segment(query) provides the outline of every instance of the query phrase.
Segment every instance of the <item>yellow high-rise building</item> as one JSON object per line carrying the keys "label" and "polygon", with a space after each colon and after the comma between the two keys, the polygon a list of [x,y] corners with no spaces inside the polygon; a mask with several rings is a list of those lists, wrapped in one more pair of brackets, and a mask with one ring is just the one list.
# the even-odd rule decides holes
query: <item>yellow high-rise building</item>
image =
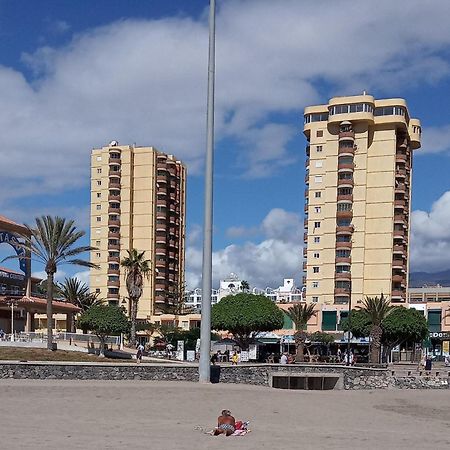
{"label": "yellow high-rise building", "polygon": [[393,303],[405,303],[408,280],[408,258],[411,200],[412,151],[420,147],[421,128],[419,120],[410,118],[405,100],[398,98],[377,100],[363,92],[363,95],[332,98],[328,104],[306,107],[304,115],[304,133],[308,141],[306,167],[304,255],[304,283],[306,287],[306,300],[324,305],[345,305],[351,300],[354,305],[365,296],[387,295]]}
{"label": "yellow high-rise building", "polygon": [[101,299],[124,306],[129,309],[124,271],[119,262],[127,255],[127,250],[135,249],[145,252],[145,258],[152,262],[152,274],[149,280],[145,279],[143,293],[138,305],[138,318],[144,319],[156,312],[155,304],[164,303],[168,292],[179,292],[184,283],[185,243],[185,197],[186,169],[182,162],[151,147],[143,147],[120,145],[114,140],[109,145],[92,151],[91,160],[91,245],[99,249],[91,253],[91,261],[99,265],[101,269],[92,269],[90,273],[90,290],[97,293]]}

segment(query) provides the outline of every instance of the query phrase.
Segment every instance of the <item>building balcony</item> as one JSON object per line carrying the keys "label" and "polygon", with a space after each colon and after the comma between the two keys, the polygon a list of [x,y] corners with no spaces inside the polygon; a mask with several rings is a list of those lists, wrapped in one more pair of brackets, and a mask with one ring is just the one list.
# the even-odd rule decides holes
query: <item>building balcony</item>
{"label": "building balcony", "polygon": [[108,187],[111,189],[120,189],[121,185],[120,180],[120,178],[115,177],[111,177],[109,180],[109,182]]}
{"label": "building balcony", "polygon": [[355,166],[354,163],[338,163],[338,171],[353,171]]}
{"label": "building balcony", "polygon": [[353,225],[349,225],[347,226],[337,226],[336,229],[336,233],[339,234],[352,234],[354,230],[354,226]]}
{"label": "building balcony", "polygon": [[408,159],[408,155],[401,153],[396,153],[396,161],[398,162],[405,163]]}
{"label": "building balcony", "polygon": [[338,155],[354,155],[355,151],[355,148],[353,147],[339,147],[338,150]]}
{"label": "building balcony", "polygon": [[339,134],[339,141],[342,140],[353,140],[354,142],[355,137],[355,133],[352,129],[352,131],[340,131]]}
{"label": "building balcony", "polygon": [[309,174],[306,174],[304,180],[305,184],[309,185]]}
{"label": "building balcony", "polygon": [[310,163],[310,159],[308,157],[305,161],[305,168],[308,168]]}
{"label": "building balcony", "polygon": [[155,286],[155,290],[160,291],[165,291],[166,289],[166,285],[163,283],[156,283]]}
{"label": "building balcony", "polygon": [[406,203],[404,199],[395,199],[394,202],[394,206],[397,207],[405,207],[406,205]]}
{"label": "building balcony", "polygon": [[404,283],[405,281],[405,276],[403,275],[399,275],[397,274],[392,276],[392,282],[397,283]]}
{"label": "building balcony", "polygon": [[112,202],[110,201],[120,202],[121,198],[121,195],[119,194],[109,194],[108,197],[108,201],[109,201]]}
{"label": "building balcony", "polygon": [[119,300],[119,293],[108,293],[107,296],[107,300]]}
{"label": "building balcony", "polygon": [[403,214],[395,214],[394,217],[394,222],[399,223],[404,223],[406,220],[406,216]]}
{"label": "building balcony", "polygon": [[404,254],[406,253],[406,249],[404,245],[400,245],[394,244],[393,249],[393,253],[398,254]]}
{"label": "building balcony", "polygon": [[168,241],[170,242],[168,243],[170,247],[178,249],[178,242],[175,240],[172,239]]}
{"label": "building balcony", "polygon": [[399,237],[404,238],[406,233],[404,229],[400,230],[393,230],[393,236],[395,237]]}
{"label": "building balcony", "polygon": [[303,249],[303,257],[306,258],[307,256],[307,249],[305,246]]}
{"label": "building balcony", "polygon": [[351,273],[349,272],[335,272],[335,279],[338,280],[351,280]]}
{"label": "building balcony", "polygon": [[304,228],[307,228],[308,226],[308,219],[304,219]]}
{"label": "building balcony", "polygon": [[308,205],[305,205],[304,208],[304,212],[307,214],[309,210],[309,209]]}
{"label": "building balcony", "polygon": [[406,184],[404,183],[399,183],[395,188],[395,192],[398,193],[405,193],[407,190]]}
{"label": "building balcony", "polygon": [[107,282],[107,286],[110,287],[120,287],[120,280],[108,280]]}
{"label": "building balcony", "polygon": [[120,256],[116,256],[108,255],[108,262],[114,262],[119,263],[120,261]]}
{"label": "building balcony", "polygon": [[336,213],[336,217],[339,218],[352,218],[353,216],[353,211],[351,210],[346,210],[344,211],[337,211]]}
{"label": "building balcony", "polygon": [[165,224],[156,224],[156,231],[162,232],[166,232],[167,230],[167,225]]}
{"label": "building balcony", "polygon": [[109,275],[120,275],[120,269],[118,269],[108,268],[107,273]]}
{"label": "building balcony", "polygon": [[157,207],[158,206],[167,207],[167,200],[158,199],[156,202]]}
{"label": "building balcony", "polygon": [[109,243],[108,241],[108,247],[107,245],[108,250],[120,250],[120,243],[114,244],[116,243]]}
{"label": "building balcony", "polygon": [[408,142],[406,138],[401,138],[397,140],[397,148],[406,149],[408,146]]}
{"label": "building balcony", "polygon": [[347,295],[343,294],[343,295],[334,298],[334,304],[339,305],[344,305],[349,303],[349,295]]}
{"label": "building balcony", "polygon": [[393,269],[402,270],[406,271],[406,265],[403,260],[398,260],[394,259],[392,263],[392,267]]}
{"label": "building balcony", "polygon": [[116,231],[108,231],[108,238],[113,238],[120,239],[120,232]]}
{"label": "building balcony", "polygon": [[349,187],[353,187],[354,185],[354,180],[352,179],[342,179],[338,178],[337,183],[338,187],[345,187],[343,186]]}
{"label": "building balcony", "polygon": [[391,295],[392,299],[397,298],[404,298],[405,296],[405,292],[401,290],[397,289],[393,289]]}
{"label": "building balcony", "polygon": [[110,204],[108,208],[108,213],[111,214],[120,214],[120,206],[113,206]]}
{"label": "building balcony", "polygon": [[334,295],[345,296],[349,296],[351,292],[351,291],[350,287],[346,288],[335,288],[334,291]]}
{"label": "building balcony", "polygon": [[118,219],[113,219],[109,218],[108,221],[108,226],[111,226],[120,227],[120,220]]}
{"label": "building balcony", "polygon": [[167,195],[168,191],[165,185],[164,186],[158,187],[156,193],[157,191],[157,194],[163,195]]}
{"label": "building balcony", "polygon": [[406,169],[404,168],[397,168],[396,171],[396,177],[400,178],[404,178],[406,175]]}
{"label": "building balcony", "polygon": [[171,188],[175,188],[177,187],[177,183],[176,181],[172,179],[170,182],[170,186]]}
{"label": "building balcony", "polygon": [[156,248],[155,250],[155,254],[158,255],[164,256],[168,253],[167,252],[166,248]]}
{"label": "building balcony", "polygon": [[175,259],[177,256],[178,255],[174,252],[169,252],[168,255],[170,259]]}
{"label": "building balcony", "polygon": [[340,241],[336,241],[336,249],[351,249],[352,247],[352,243],[351,241],[345,242]]}
{"label": "building balcony", "polygon": [[304,233],[303,238],[304,243],[307,243],[308,235],[307,233]]}
{"label": "building balcony", "polygon": [[346,201],[353,202],[353,195],[351,194],[339,194],[338,192],[337,197],[337,201]]}
{"label": "building balcony", "polygon": [[336,256],[335,261],[336,263],[340,263],[351,264],[351,256],[345,257],[340,257]]}
{"label": "building balcony", "polygon": [[116,165],[111,165],[113,166],[110,166],[108,174],[110,175],[108,176],[120,177],[120,166]]}
{"label": "building balcony", "polygon": [[305,261],[303,261],[302,266],[302,270],[305,271],[307,270],[307,262]]}
{"label": "building balcony", "polygon": [[166,176],[161,175],[157,175],[156,179],[157,183],[162,183],[166,184],[167,183],[167,179]]}
{"label": "building balcony", "polygon": [[[121,160],[120,157],[120,153],[110,153],[108,160],[108,164],[111,165],[116,165],[120,164]],[[116,156],[111,156],[114,155],[118,155],[118,157]]]}

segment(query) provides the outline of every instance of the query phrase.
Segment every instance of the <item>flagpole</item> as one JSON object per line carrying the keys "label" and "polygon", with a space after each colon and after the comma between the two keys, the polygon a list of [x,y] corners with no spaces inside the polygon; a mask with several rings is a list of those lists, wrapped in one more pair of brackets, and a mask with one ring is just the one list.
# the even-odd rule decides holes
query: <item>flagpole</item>
{"label": "flagpole", "polygon": [[212,277],[212,239],[213,217],[213,177],[214,155],[214,95],[215,61],[215,0],[210,0],[209,23],[209,48],[208,71],[207,112],[207,139],[205,169],[205,183],[203,243],[202,286],[201,334],[200,346],[199,381],[202,383],[210,383],[210,357],[211,335],[211,299]]}

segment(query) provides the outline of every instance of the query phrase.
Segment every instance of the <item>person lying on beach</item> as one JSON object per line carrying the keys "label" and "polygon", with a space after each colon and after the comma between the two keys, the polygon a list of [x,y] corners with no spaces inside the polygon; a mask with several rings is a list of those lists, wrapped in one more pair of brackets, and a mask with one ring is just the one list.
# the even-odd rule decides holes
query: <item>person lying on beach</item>
{"label": "person lying on beach", "polygon": [[231,414],[230,410],[223,410],[218,418],[218,425],[215,429],[213,435],[216,436],[222,434],[228,436],[232,435],[235,431],[235,418]]}

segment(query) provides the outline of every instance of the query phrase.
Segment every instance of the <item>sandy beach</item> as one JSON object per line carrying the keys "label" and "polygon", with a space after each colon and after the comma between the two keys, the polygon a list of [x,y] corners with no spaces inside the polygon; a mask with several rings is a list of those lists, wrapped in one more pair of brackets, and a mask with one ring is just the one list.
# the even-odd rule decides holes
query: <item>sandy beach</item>
{"label": "sandy beach", "polygon": [[[2,380],[0,384],[0,399],[1,447],[7,449],[121,449],[125,448],[174,450],[195,449],[259,449],[263,448],[292,449],[439,449],[450,448],[448,429],[450,425],[450,391],[328,391],[324,392],[288,391],[241,385],[204,385],[182,382],[166,382],[66,381]],[[219,411],[228,407],[237,418],[250,420],[252,432],[244,437],[213,437],[203,434],[197,427],[212,428]]]}

